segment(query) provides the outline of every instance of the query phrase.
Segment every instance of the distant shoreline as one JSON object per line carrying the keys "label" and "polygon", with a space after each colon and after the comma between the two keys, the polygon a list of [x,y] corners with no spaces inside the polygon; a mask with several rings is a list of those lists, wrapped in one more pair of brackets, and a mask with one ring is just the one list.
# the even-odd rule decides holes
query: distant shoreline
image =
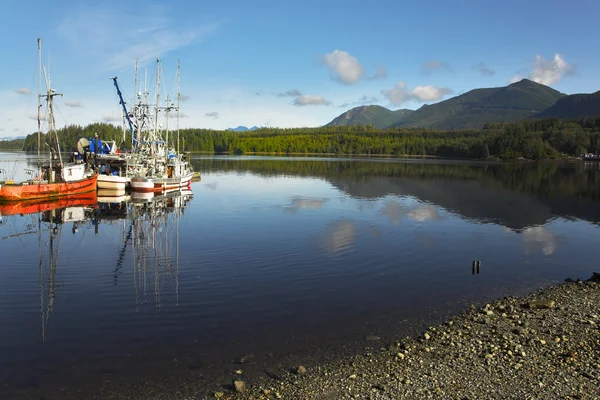
{"label": "distant shoreline", "polygon": [[[366,153],[356,154],[334,153],[305,153],[295,152],[291,153],[281,152],[246,152],[242,154],[237,154],[225,152],[188,151],[192,155],[203,155],[230,156],[234,157],[245,156],[265,156],[288,157],[298,158],[307,157],[322,157],[355,158],[395,159],[399,160],[406,159],[448,160],[471,162],[566,162],[596,162],[571,156],[565,156],[555,159],[544,159],[536,160],[521,158],[504,160],[500,158],[491,156],[485,159],[481,158],[459,158],[443,157],[432,155],[416,155],[404,154],[400,155],[388,154],[370,154]],[[0,149],[0,152],[11,153],[22,153],[36,155],[34,153],[21,150]],[[68,155],[68,152],[63,153]]]}

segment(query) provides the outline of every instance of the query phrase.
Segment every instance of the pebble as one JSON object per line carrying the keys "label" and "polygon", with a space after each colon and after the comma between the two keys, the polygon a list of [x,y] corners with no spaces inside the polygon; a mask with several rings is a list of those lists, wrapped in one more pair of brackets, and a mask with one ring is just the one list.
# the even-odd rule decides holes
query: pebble
{"label": "pebble", "polygon": [[235,390],[240,393],[245,391],[246,389],[246,383],[243,381],[239,380],[235,380],[234,383]]}
{"label": "pebble", "polygon": [[307,373],[307,369],[303,366],[301,365],[297,367],[296,372],[299,375],[303,375]]}

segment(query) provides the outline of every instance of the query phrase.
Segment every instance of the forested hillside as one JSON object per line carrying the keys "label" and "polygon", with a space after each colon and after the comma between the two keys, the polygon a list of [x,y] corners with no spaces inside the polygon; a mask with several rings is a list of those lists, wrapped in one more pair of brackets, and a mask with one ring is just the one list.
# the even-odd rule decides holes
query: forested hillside
{"label": "forested hillside", "polygon": [[[526,120],[514,123],[489,123],[481,130],[460,130],[442,131],[422,129],[394,129],[380,130],[370,127],[353,126],[285,129],[265,128],[250,132],[217,131],[197,129],[185,129],[180,132],[181,150],[196,152],[240,154],[262,153],[277,154],[333,154],[362,155],[389,155],[398,156],[409,155],[483,159],[491,156],[506,159],[526,158],[535,160],[556,158],[562,155],[575,156],[583,153],[600,151],[600,118],[574,121],[563,121],[556,119]],[[121,130],[109,124],[95,124],[84,127],[70,126],[58,131],[63,151],[73,151],[79,137],[91,137],[97,132],[102,140],[115,140],[125,149],[130,141],[129,135],[123,143]],[[23,150],[36,151],[37,135],[33,133],[24,140]],[[17,145],[11,142],[0,142],[9,145]],[[175,142],[171,141],[170,145],[175,146]]]}

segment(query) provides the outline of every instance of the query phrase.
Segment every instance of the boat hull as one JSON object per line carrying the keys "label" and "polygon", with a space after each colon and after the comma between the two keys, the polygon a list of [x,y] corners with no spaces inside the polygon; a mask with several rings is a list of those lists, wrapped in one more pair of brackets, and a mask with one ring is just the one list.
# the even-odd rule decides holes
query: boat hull
{"label": "boat hull", "polygon": [[129,197],[124,189],[120,190],[98,189],[97,195],[98,203],[119,203],[127,200]]}
{"label": "boat hull", "polygon": [[131,190],[138,192],[162,192],[172,190],[179,190],[188,187],[193,177],[193,173],[189,173],[180,178],[147,178],[135,177],[131,179]]}
{"label": "boat hull", "polygon": [[29,200],[17,201],[0,204],[0,215],[4,216],[15,215],[24,215],[71,207],[80,207],[78,206],[95,207],[97,204],[97,198],[95,190],[89,192],[60,198],[48,199]]}
{"label": "boat hull", "polygon": [[98,189],[119,190],[125,190],[129,179],[120,176],[106,175],[98,175],[97,186]]}
{"label": "boat hull", "polygon": [[49,199],[70,196],[95,191],[96,189],[98,175],[96,174],[90,177],[75,181],[54,183],[48,183],[45,181],[29,181],[17,184],[9,183],[4,183],[0,184],[0,202]]}

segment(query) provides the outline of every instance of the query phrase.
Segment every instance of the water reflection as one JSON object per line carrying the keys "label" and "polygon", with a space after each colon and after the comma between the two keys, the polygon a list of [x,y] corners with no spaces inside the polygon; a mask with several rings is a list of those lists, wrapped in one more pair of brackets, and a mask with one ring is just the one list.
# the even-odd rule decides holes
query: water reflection
{"label": "water reflection", "polygon": [[[531,226],[543,225],[552,219],[554,215],[573,217],[600,224],[600,170],[580,164],[538,163],[532,164],[503,163],[493,164],[470,163],[466,162],[393,160],[304,159],[299,161],[287,158],[226,158],[213,157],[193,160],[194,167],[206,173],[214,172],[245,171],[264,177],[282,176],[324,179],[343,194],[339,201],[345,201],[346,197],[362,200],[380,199],[392,196],[404,199],[413,198],[424,204],[430,204],[478,222],[499,224],[512,229],[521,230]],[[401,204],[389,203],[381,214],[388,216],[393,224],[399,224],[403,213]],[[415,210],[412,216],[415,220],[439,218],[432,210]],[[369,202],[358,202],[361,210],[372,206]]]}
{"label": "water reflection", "polygon": [[296,196],[291,199],[291,204],[284,207],[284,211],[288,213],[294,214],[300,210],[317,210],[321,208],[324,204],[328,202],[328,199],[324,198],[316,198],[310,197]]}
{"label": "water reflection", "polygon": [[[14,226],[15,232],[2,237],[3,240],[17,240],[26,235],[37,235],[37,241],[39,261],[39,297],[41,316],[41,342],[47,341],[47,324],[51,318],[62,286],[57,279],[60,264],[66,264],[61,259],[61,246],[65,229],[75,237],[80,236],[82,241],[87,231],[93,230],[97,236],[103,224],[111,225],[120,224],[120,244],[113,273],[114,285],[118,285],[118,278],[122,271],[125,259],[128,255],[134,260],[133,265],[134,288],[136,307],[148,303],[147,292],[151,289],[154,296],[153,303],[159,309],[161,304],[161,286],[171,277],[174,281],[176,302],[179,302],[179,219],[193,195],[190,189],[185,191],[146,195],[96,196],[96,192],[49,201],[25,202],[16,202],[0,205],[0,223]],[[98,254],[105,259],[110,260],[110,255]],[[68,253],[67,258],[71,261]]]}
{"label": "water reflection", "polygon": [[439,212],[438,208],[430,205],[421,205],[414,208],[409,211],[407,215],[411,219],[418,222],[423,222],[431,220],[438,220],[442,219]]}
{"label": "water reflection", "polygon": [[204,187],[212,191],[216,191],[218,186],[218,182],[216,181],[214,182],[212,182],[204,184]]}
{"label": "water reflection", "polygon": [[173,192],[149,198],[133,196],[130,210],[131,214],[127,220],[130,225],[124,241],[124,247],[131,239],[133,259],[133,274],[136,302],[136,306],[147,303],[147,292],[149,279],[152,283],[154,296],[154,303],[158,309],[161,305],[161,277],[167,280],[171,278],[175,280],[175,293],[177,306],[179,302],[179,223],[188,203],[193,198],[191,190]]}
{"label": "water reflection", "polygon": [[331,223],[326,228],[321,241],[323,248],[332,253],[339,253],[347,250],[353,246],[356,239],[357,231],[356,224],[351,220],[345,219]]}
{"label": "water reflection", "polygon": [[427,204],[405,205],[397,201],[391,201],[385,202],[385,205],[379,210],[378,214],[388,217],[390,221],[393,225],[397,225],[401,222],[401,218],[405,216],[409,219],[418,222],[425,222],[431,220],[440,220],[442,217],[438,208],[432,205]]}
{"label": "water reflection", "polygon": [[554,234],[547,228],[543,226],[536,226],[534,227],[529,227],[523,230],[520,234],[524,245],[525,253],[527,254],[531,254],[541,250],[544,255],[551,255],[556,252],[558,245],[558,241]]}

